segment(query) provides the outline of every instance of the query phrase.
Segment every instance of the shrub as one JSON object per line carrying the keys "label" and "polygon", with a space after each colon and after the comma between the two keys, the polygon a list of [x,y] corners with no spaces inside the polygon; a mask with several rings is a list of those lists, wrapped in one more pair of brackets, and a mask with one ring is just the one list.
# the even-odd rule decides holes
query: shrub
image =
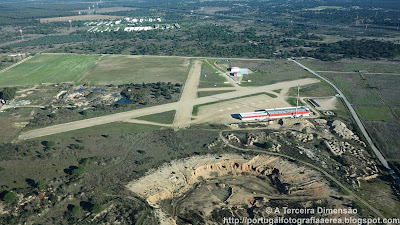
{"label": "shrub", "polygon": [[78,168],[74,169],[71,171],[71,175],[79,175],[83,173],[85,169],[85,167],[83,166],[79,166]]}
{"label": "shrub", "polygon": [[100,212],[101,210],[101,205],[96,203],[96,204],[93,205],[90,211],[93,213],[97,213],[96,214]]}
{"label": "shrub", "polygon": [[267,141],[267,142],[264,143],[264,147],[265,149],[269,149],[273,147],[273,144],[272,143]]}
{"label": "shrub", "polygon": [[36,183],[36,187],[41,190],[43,190],[46,186],[47,183],[46,180],[40,180],[40,181]]}
{"label": "shrub", "polygon": [[10,88],[6,87],[6,89],[5,87],[1,93],[0,91],[0,98],[7,100],[10,100],[14,98],[16,94],[17,88],[14,87]]}
{"label": "shrub", "polygon": [[45,151],[49,150],[55,146],[57,144],[53,141],[43,141],[42,143],[45,147],[44,151],[45,149]]}
{"label": "shrub", "polygon": [[9,203],[15,202],[16,198],[16,195],[12,192],[10,191],[8,192],[4,195],[3,200],[8,203]]}

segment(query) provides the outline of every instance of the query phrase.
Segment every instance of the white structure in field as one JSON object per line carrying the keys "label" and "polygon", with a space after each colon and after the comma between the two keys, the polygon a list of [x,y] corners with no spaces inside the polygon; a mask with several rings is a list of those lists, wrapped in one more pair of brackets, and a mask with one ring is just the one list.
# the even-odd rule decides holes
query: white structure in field
{"label": "white structure in field", "polygon": [[231,67],[230,70],[231,71],[230,75],[238,77],[240,77],[245,74],[248,74],[249,72],[247,68],[233,67]]}
{"label": "white structure in field", "polygon": [[231,67],[230,69],[231,73],[238,72],[240,72],[240,68],[238,67]]}
{"label": "white structure in field", "polygon": [[239,115],[241,120],[243,121],[258,120],[262,120],[278,118],[288,118],[286,117],[296,118],[306,116],[310,116],[313,114],[312,113],[308,107],[304,106],[299,106],[301,107],[292,107],[282,108],[270,109],[266,109],[262,111],[259,111],[247,113],[240,113]]}
{"label": "white structure in field", "polygon": [[125,27],[124,30],[126,32],[139,31],[143,31],[152,30],[153,28],[148,26],[146,27]]}

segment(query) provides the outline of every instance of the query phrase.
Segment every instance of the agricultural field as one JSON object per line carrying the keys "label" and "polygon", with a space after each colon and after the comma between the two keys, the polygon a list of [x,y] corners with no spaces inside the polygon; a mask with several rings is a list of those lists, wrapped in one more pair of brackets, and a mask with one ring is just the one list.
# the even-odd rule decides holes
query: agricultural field
{"label": "agricultural field", "polygon": [[328,74],[322,74],[327,78],[333,82],[337,85],[339,89],[341,89],[352,104],[356,104],[380,105],[384,104],[379,97],[369,85],[365,80],[363,80],[359,74],[335,73],[330,73]]}
{"label": "agricultural field", "polygon": [[339,61],[323,61],[317,60],[308,59],[304,60],[299,60],[299,62],[306,66],[315,71],[327,71],[346,72],[350,72],[363,71],[369,73],[393,73],[400,74],[400,63],[393,61],[381,60],[375,61],[377,60],[349,59],[343,59]]}
{"label": "agricultural field", "polygon": [[[398,118],[400,99],[399,85],[400,79],[400,65],[389,61],[373,61],[357,59],[358,60],[343,60],[336,62],[325,62],[314,60],[304,60],[300,61],[315,71],[326,71],[324,72],[318,72],[336,84],[344,93],[355,108],[365,125],[372,138],[387,160],[399,162],[398,148],[400,142],[397,136],[400,131],[400,124]],[[348,112],[340,103],[342,113],[338,113],[338,116]],[[306,87],[302,93],[308,93]],[[361,71],[361,74],[356,71]]]}
{"label": "agricultural field", "polygon": [[[279,82],[311,77],[314,78],[314,76],[295,64],[287,60],[270,60],[266,61],[256,60],[230,60],[230,66],[235,67],[248,68],[251,72],[250,74],[244,75],[242,81],[241,86],[259,86],[271,84]],[[252,82],[245,82],[249,80]]]}
{"label": "agricultural field", "polygon": [[372,140],[373,139],[377,146],[382,152],[382,153],[388,161],[393,161],[400,162],[399,148],[400,144],[400,140],[398,135],[400,132],[400,123],[397,119],[397,121],[366,121],[364,122],[368,131],[371,135]]}
{"label": "agricultural field", "polygon": [[160,82],[185,83],[190,63],[188,59],[177,57],[140,56],[108,55],[106,55],[101,57],[94,67],[93,67],[85,73],[80,81],[83,83],[87,83],[93,85],[119,84],[130,83],[147,83]]}
{"label": "agricultural field", "polygon": [[394,117],[389,108],[388,107],[372,106],[355,106],[356,110],[361,118],[361,119],[371,121],[376,121],[380,120],[385,121],[389,121],[394,119]]}
{"label": "agricultural field", "polygon": [[[300,86],[300,96],[303,97],[323,97],[334,96],[336,93],[334,89],[327,83],[321,80],[321,82],[304,86]],[[289,89],[288,95],[294,97],[292,96],[297,96],[297,87],[294,87]]]}
{"label": "agricultural field", "polygon": [[[366,79],[369,85],[375,87],[376,92],[377,92],[387,105],[392,106],[400,106],[400,75],[373,74],[365,74],[367,75],[363,75]],[[400,69],[399,72],[400,73]]]}
{"label": "agricultural field", "polygon": [[72,82],[77,80],[81,74],[94,64],[94,62],[100,57],[97,55],[83,55],[61,54],[40,54],[0,74],[0,86],[17,86],[32,85],[44,83]]}

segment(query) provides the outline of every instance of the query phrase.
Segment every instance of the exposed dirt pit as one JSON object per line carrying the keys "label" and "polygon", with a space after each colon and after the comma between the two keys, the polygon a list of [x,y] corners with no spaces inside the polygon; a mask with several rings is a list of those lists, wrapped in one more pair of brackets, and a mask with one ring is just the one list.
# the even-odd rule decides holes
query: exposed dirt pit
{"label": "exposed dirt pit", "polygon": [[137,180],[131,182],[127,185],[128,189],[146,199],[148,203],[156,209],[156,214],[160,220],[161,224],[179,224],[183,221],[194,219],[202,224],[222,224],[221,215],[235,215],[239,214],[264,216],[266,206],[286,205],[293,201],[300,207],[304,207],[317,204],[328,204],[336,207],[340,205],[340,201],[329,196],[338,196],[338,194],[318,172],[296,164],[280,157],[262,155],[251,157],[236,155],[224,155],[220,156],[208,155],[206,156],[199,156],[171,162]]}

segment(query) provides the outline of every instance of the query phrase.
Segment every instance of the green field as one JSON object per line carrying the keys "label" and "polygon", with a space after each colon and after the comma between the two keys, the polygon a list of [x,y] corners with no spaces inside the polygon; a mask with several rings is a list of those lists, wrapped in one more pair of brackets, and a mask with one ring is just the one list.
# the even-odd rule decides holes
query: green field
{"label": "green field", "polygon": [[28,60],[0,74],[0,86],[13,86],[32,85],[44,83],[70,82],[74,81],[89,67],[100,57],[96,55],[87,56],[89,55],[53,54],[39,54]]}
{"label": "green field", "polygon": [[232,86],[228,83],[223,83],[228,81],[221,75],[219,73],[212,65],[205,61],[204,61],[202,65],[201,74],[199,85],[199,88],[221,87],[228,87]]}
{"label": "green field", "polygon": [[185,82],[188,72],[189,63],[186,59],[179,57],[168,57],[146,56],[136,56],[114,55],[107,55],[102,57],[101,57],[97,64],[85,73],[81,82],[83,83],[104,85],[109,84],[140,83],[166,82],[179,83],[183,84]]}
{"label": "green field", "polygon": [[370,106],[355,106],[356,110],[360,116],[363,120],[377,120],[388,121],[394,119],[394,118],[389,108],[388,107]]}
{"label": "green field", "polygon": [[361,104],[378,105],[382,105],[383,103],[379,97],[374,91],[373,89],[369,87],[369,84],[358,75],[343,73],[333,73],[331,74],[324,74],[325,77],[330,80],[337,85],[339,89],[343,92],[352,104]]}
{"label": "green field", "polygon": [[383,60],[374,61],[372,60],[353,59],[353,60],[344,59],[339,61],[329,62],[317,60],[312,60],[306,59],[308,60],[299,60],[299,62],[313,70],[318,71],[327,71],[348,72],[365,71],[369,73],[391,73],[400,74],[400,65],[398,62],[394,62]]}
{"label": "green field", "polygon": [[398,117],[400,117],[400,108],[393,108],[393,110],[397,116]]}
{"label": "green field", "polygon": [[154,114],[149,115],[135,118],[134,119],[150,121],[151,122],[153,122],[165,124],[172,124],[175,116],[176,111],[175,110],[171,110],[173,111],[170,111]]}
{"label": "green field", "polygon": [[[313,84],[302,86],[300,86],[300,96],[303,97],[319,97],[334,96],[336,93],[334,89],[326,82],[321,80],[321,82]],[[297,96],[297,87],[293,87],[289,89],[288,96],[293,96],[291,97]]]}
{"label": "green field", "polygon": [[224,90],[222,91],[202,91],[198,92],[198,96],[199,98],[208,96],[212,96],[213,95],[225,93],[235,91],[233,90]]}
{"label": "green field", "polygon": [[[304,78],[315,78],[315,76],[308,72],[303,69],[294,63],[287,60],[270,60],[266,61],[254,60],[231,60],[230,65],[235,67],[248,68],[252,73],[243,76],[241,86],[259,86],[273,84],[278,82],[287,81]],[[246,81],[251,80],[251,83]]]}

